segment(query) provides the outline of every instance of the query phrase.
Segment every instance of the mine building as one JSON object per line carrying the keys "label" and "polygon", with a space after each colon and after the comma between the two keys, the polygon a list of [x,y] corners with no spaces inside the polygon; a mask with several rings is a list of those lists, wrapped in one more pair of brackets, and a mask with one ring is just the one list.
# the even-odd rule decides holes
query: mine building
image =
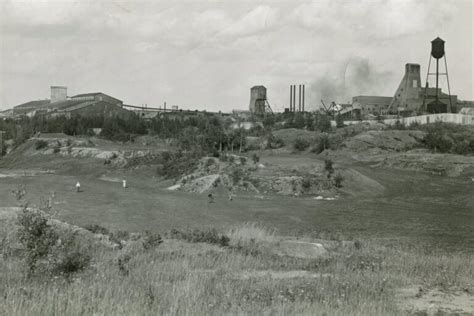
{"label": "mine building", "polygon": [[370,115],[384,115],[388,114],[389,106],[392,100],[392,97],[380,96],[356,96],[352,98],[352,109],[359,109],[361,115],[365,116]]}
{"label": "mine building", "polygon": [[267,99],[267,90],[265,86],[260,85],[258,86],[253,86],[250,90],[250,98],[249,111],[253,114],[261,116],[265,115],[266,112],[272,112],[272,110],[269,103]]}
{"label": "mine building", "polygon": [[85,116],[92,116],[101,115],[105,117],[120,117],[125,118],[133,113],[123,108],[123,102],[116,98],[110,96],[101,92],[79,94],[72,97],[67,97],[67,87],[61,86],[51,86],[51,92],[50,99],[32,101],[13,107],[13,116],[19,116],[23,115],[30,116],[38,115],[57,116],[62,116],[71,117],[76,115]]}
{"label": "mine building", "polygon": [[426,83],[424,87],[421,83],[420,70],[420,64],[406,63],[404,75],[393,97],[383,96],[354,96],[352,99],[352,106],[349,110],[359,110],[361,115],[365,117],[372,115],[383,115],[394,114],[406,116],[415,115],[425,113],[457,113],[463,108],[474,107],[474,101],[459,101],[457,95],[449,94],[442,91],[441,88],[429,87]]}

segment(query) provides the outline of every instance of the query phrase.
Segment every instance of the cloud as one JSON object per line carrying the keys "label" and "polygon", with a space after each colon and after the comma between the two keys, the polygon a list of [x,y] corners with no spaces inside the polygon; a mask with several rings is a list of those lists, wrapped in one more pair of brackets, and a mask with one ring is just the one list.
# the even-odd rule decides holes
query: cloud
{"label": "cloud", "polygon": [[219,33],[220,36],[227,36],[232,38],[249,36],[271,31],[276,27],[280,13],[278,8],[273,8],[269,6],[260,5],[243,16],[237,21]]}
{"label": "cloud", "polygon": [[342,33],[349,33],[358,40],[368,41],[375,40],[387,40],[415,34],[423,31],[428,27],[434,27],[446,23],[455,17],[457,12],[454,0],[443,1],[417,0],[370,0],[352,1],[330,0],[322,0],[309,3],[304,3],[296,7],[291,14],[292,23],[295,23],[314,32],[330,32],[337,36]]}
{"label": "cloud", "polygon": [[169,0],[145,1],[81,0],[32,0],[18,1],[0,1],[0,79],[0,107],[12,106],[21,102],[48,96],[49,84],[63,84],[76,93],[99,90],[113,94],[131,104],[161,104],[165,100],[171,103],[195,108],[224,109],[247,107],[249,87],[258,84],[266,85],[273,106],[282,109],[288,101],[288,85],[307,83],[308,104],[318,105],[320,96],[345,103],[354,94],[390,95],[398,84],[406,62],[427,63],[429,41],[439,35],[447,41],[452,85],[461,98],[471,98],[472,89],[472,65],[469,61],[473,49],[465,41],[472,38],[472,1],[424,1],[386,0],[248,1],[191,1]]}

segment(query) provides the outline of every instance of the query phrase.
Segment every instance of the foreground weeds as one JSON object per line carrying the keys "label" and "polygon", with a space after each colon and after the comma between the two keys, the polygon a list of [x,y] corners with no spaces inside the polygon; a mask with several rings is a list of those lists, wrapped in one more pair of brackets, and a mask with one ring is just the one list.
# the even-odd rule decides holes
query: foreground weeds
{"label": "foreground weeds", "polygon": [[[421,286],[425,289],[435,288],[447,291],[460,288],[466,291],[474,291],[474,268],[471,264],[474,258],[471,254],[448,254],[435,251],[428,252],[393,244],[388,247],[376,242],[364,241],[356,243],[338,244],[326,256],[315,259],[305,259],[274,255],[269,252],[235,251],[256,247],[265,248],[283,238],[270,229],[254,223],[232,228],[226,235],[216,233],[180,235],[180,239],[162,239],[147,235],[153,247],[143,247],[140,241],[129,241],[121,248],[97,248],[92,250],[91,265],[67,280],[60,278],[26,278],[20,263],[22,259],[11,255],[0,261],[0,315],[154,315],[158,314],[187,315],[222,315],[226,314],[281,315],[290,314],[319,315],[397,315],[403,313],[396,300],[396,290],[409,286]],[[210,238],[227,236],[231,240],[222,246],[219,242],[193,242],[192,236]]]}

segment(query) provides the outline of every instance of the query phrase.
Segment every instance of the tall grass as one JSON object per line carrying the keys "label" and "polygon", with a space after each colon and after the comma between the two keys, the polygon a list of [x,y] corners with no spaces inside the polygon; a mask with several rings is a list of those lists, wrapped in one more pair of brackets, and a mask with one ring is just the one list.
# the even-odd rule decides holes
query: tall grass
{"label": "tall grass", "polygon": [[[214,315],[237,314],[266,315],[397,315],[404,313],[397,304],[395,294],[398,288],[410,285],[419,285],[444,289],[467,288],[472,292],[474,284],[473,254],[446,254],[435,252],[427,253],[413,247],[407,248],[401,245],[387,247],[367,240],[361,248],[342,247],[331,252],[329,257],[317,259],[306,259],[276,256],[263,252],[255,254],[235,250],[232,246],[238,244],[242,246],[278,241],[283,236],[277,236],[274,231],[261,225],[250,223],[230,229],[229,234],[231,247],[199,243],[190,243],[179,240],[166,240],[155,249],[146,250],[131,243],[120,249],[96,248],[91,267],[76,274],[72,279],[52,278],[25,278],[20,257],[11,256],[0,261],[0,315],[7,315],[181,315]],[[290,271],[303,270],[320,274],[321,278],[297,278],[279,279],[263,275],[248,278],[238,278],[244,271]],[[117,260],[126,256],[130,259],[122,261],[123,268],[128,270],[127,274],[121,273]]]}

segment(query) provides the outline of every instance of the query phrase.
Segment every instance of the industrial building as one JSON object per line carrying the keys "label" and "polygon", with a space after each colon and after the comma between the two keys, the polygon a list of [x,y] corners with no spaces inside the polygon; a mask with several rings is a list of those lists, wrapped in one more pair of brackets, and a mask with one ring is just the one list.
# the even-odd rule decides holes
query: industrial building
{"label": "industrial building", "polygon": [[51,92],[50,99],[32,101],[13,107],[13,116],[25,115],[30,116],[38,115],[61,116],[71,117],[77,115],[85,116],[96,115],[102,115],[105,117],[126,117],[133,113],[123,108],[123,102],[116,98],[110,96],[101,92],[79,94],[71,97],[67,97],[67,87],[61,86],[51,86]]}
{"label": "industrial building", "polygon": [[[461,109],[474,106],[473,101],[459,101],[457,95],[450,95],[442,91],[441,88],[430,87],[425,84],[425,88],[421,85],[420,64],[409,63],[405,65],[405,73],[393,97],[383,96],[354,96],[352,99],[352,110],[359,110],[361,115],[365,117],[378,114],[382,115],[395,114],[407,116],[425,113],[458,113]],[[438,103],[445,105],[440,108],[429,107],[435,103],[438,95]]]}
{"label": "industrial building", "polygon": [[[431,48],[430,57],[427,70],[426,82],[424,86],[422,85],[419,64],[409,63],[405,64],[405,70],[404,75],[393,97],[367,96],[359,96],[353,97],[352,111],[359,110],[362,116],[378,113],[383,115],[388,114],[394,114],[406,116],[411,116],[430,113],[457,113],[461,111],[466,112],[471,112],[468,108],[474,107],[474,101],[459,101],[456,95],[451,94],[449,82],[448,69],[444,47],[445,41],[438,37],[431,42]],[[444,75],[446,78],[448,93],[443,92],[439,86],[439,81]],[[433,75],[436,78],[434,87],[429,87],[428,78]],[[440,72],[439,68],[440,60],[444,60],[444,72]],[[436,67],[434,71],[430,68],[433,59],[436,63]]]}
{"label": "industrial building", "polygon": [[361,115],[366,116],[370,114],[375,115],[387,115],[389,108],[391,102],[393,98],[384,96],[356,96],[352,98],[352,105],[353,109],[359,109]]}
{"label": "industrial building", "polygon": [[251,88],[250,97],[249,111],[254,114],[259,115],[263,115],[267,112],[271,112],[271,109],[267,99],[267,88],[261,85],[259,86],[254,86]]}

